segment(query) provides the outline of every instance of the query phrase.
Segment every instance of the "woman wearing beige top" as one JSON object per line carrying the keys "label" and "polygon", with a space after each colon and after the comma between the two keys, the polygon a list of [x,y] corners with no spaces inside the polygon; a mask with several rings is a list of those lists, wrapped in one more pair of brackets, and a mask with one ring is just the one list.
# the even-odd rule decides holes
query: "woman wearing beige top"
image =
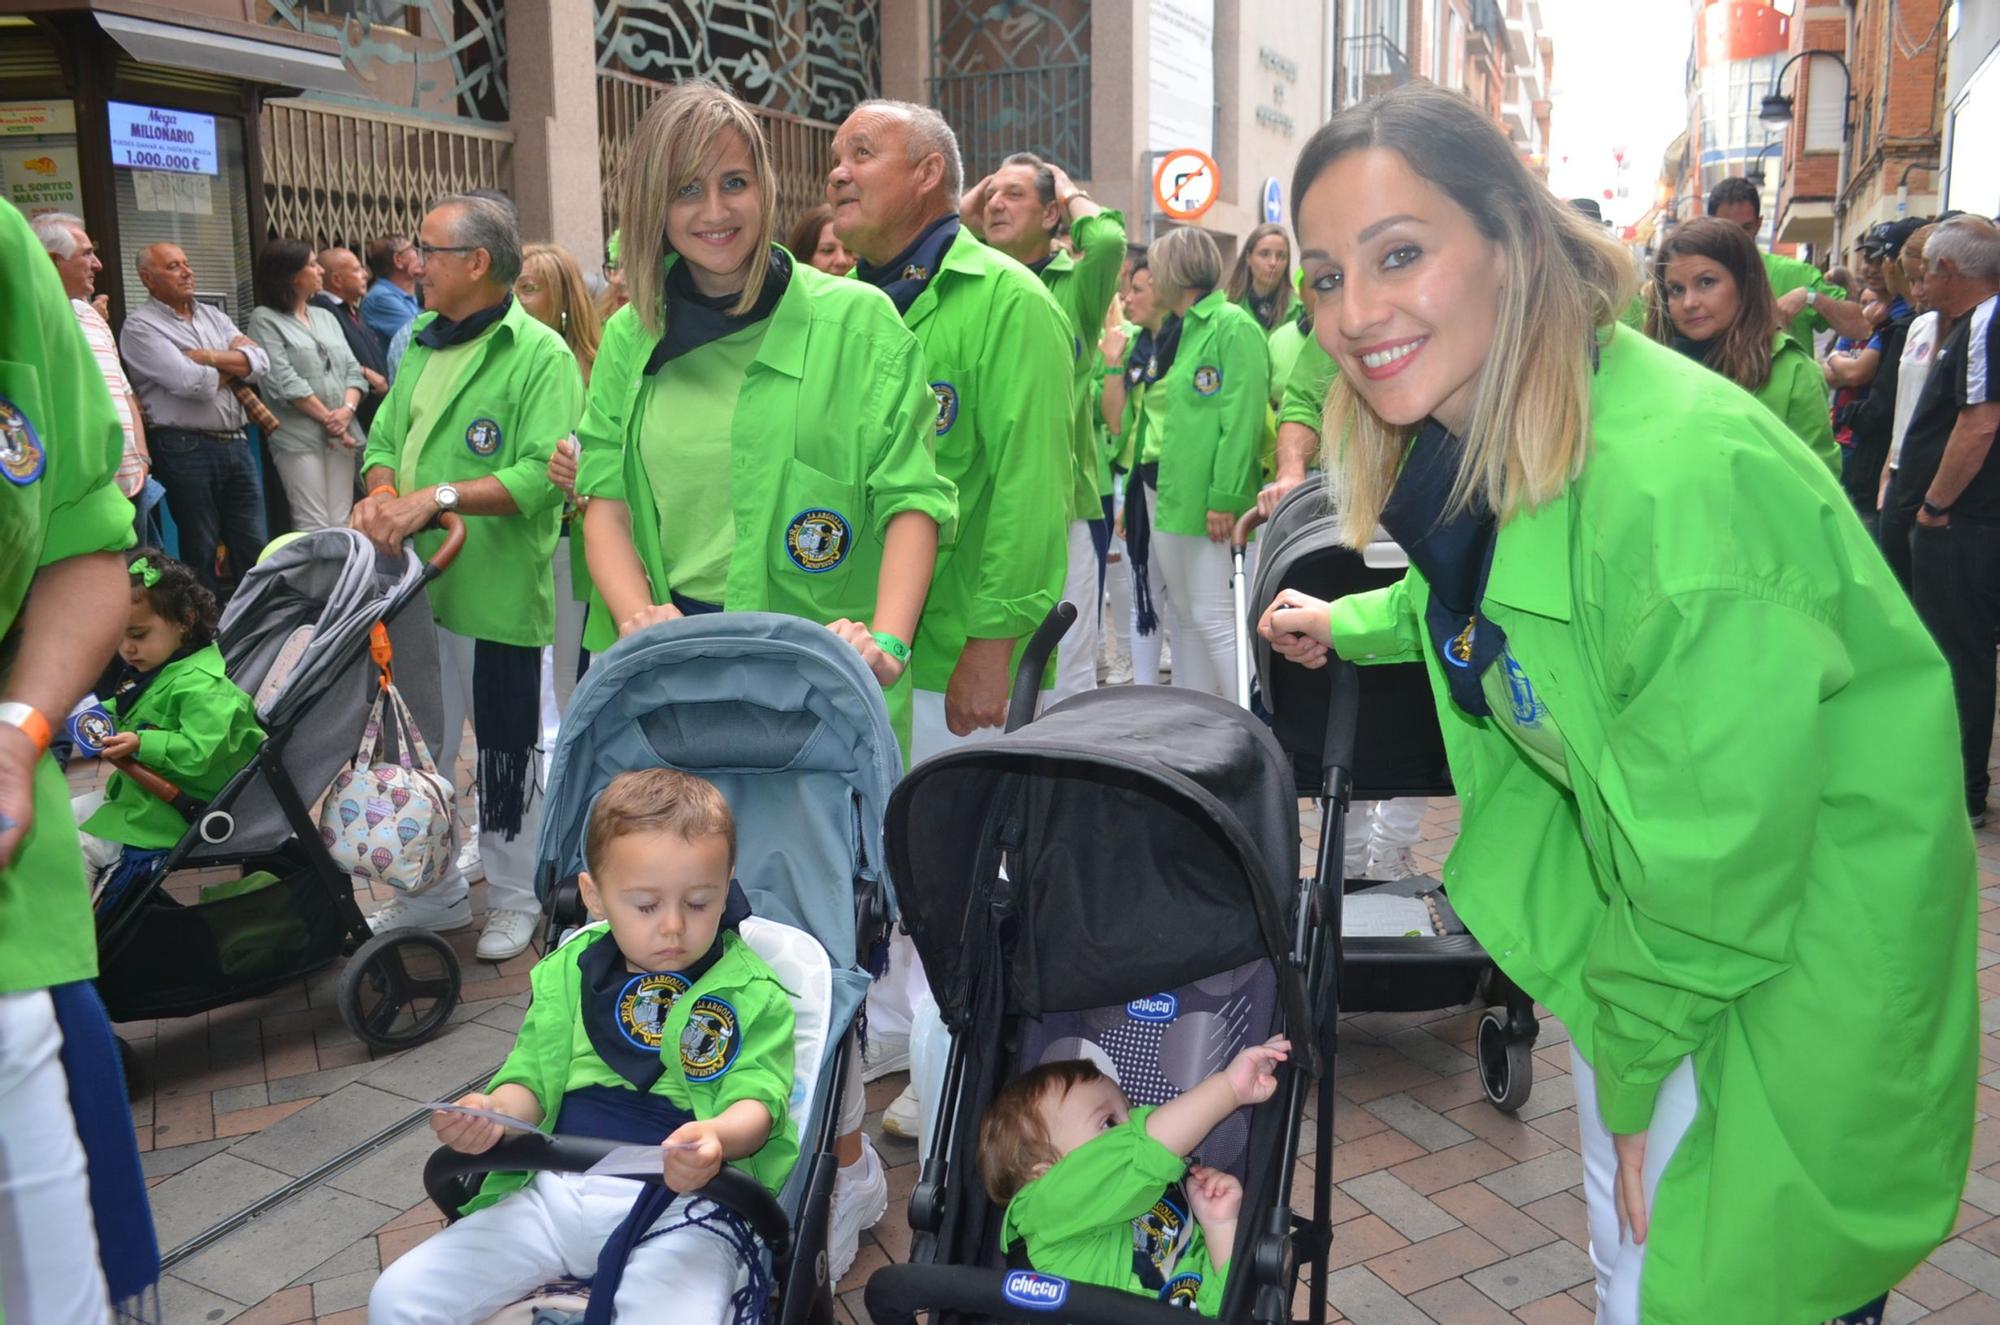
{"label": "woman wearing beige top", "polygon": [[333,314],[308,302],[322,287],[323,273],[309,245],[298,239],[277,239],[266,246],[258,262],[256,282],[258,305],[247,320],[246,333],[269,355],[270,365],[259,386],[279,425],[265,441],[289,498],[294,528],[305,531],[344,525],[353,503],[356,465],[364,434],[353,414],[366,389],[365,379]]}

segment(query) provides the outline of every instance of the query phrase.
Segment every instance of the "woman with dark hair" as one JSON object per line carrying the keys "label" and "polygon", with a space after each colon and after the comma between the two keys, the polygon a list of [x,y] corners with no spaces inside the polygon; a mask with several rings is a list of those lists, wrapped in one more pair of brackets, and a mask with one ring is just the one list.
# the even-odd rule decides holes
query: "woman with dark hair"
{"label": "woman with dark hair", "polygon": [[1267,335],[1288,323],[1296,323],[1304,309],[1303,302],[1294,291],[1291,279],[1291,245],[1284,226],[1269,223],[1259,225],[1248,234],[1226,284],[1226,298],[1250,312]]}
{"label": "woman with dark hair", "polygon": [[795,222],[788,236],[786,247],[793,255],[819,270],[833,276],[843,276],[855,266],[856,258],[842,244],[832,228],[832,207],[823,202],[810,209]]}
{"label": "woman with dark hair", "polygon": [[308,302],[322,289],[323,273],[310,246],[303,239],[279,238],[268,243],[258,258],[255,287],[258,303],[246,322],[245,333],[269,354],[270,367],[258,385],[279,426],[265,441],[286,490],[294,528],[306,531],[343,526],[352,507],[358,454],[365,438],[354,412],[366,391],[366,380],[333,313]]}
{"label": "woman with dark hair", "polygon": [[1345,541],[1364,546],[1380,522],[1409,554],[1398,584],[1328,603],[1285,589],[1259,627],[1294,662],[1421,662],[1429,678],[1462,811],[1461,834],[1444,871],[1453,904],[1499,966],[1568,1027],[1599,1323],[1879,1321],[1887,1293],[1952,1232],[1971,1154],[1979,1052],[1977,864],[1963,798],[1950,674],[1826,468],[1743,392],[1617,324],[1633,284],[1625,250],[1550,194],[1481,111],[1453,92],[1412,84],[1338,113],[1304,148],[1293,191],[1317,338],[1338,363],[1321,432],[1329,493]]}
{"label": "woman with dark hair", "polygon": [[1781,324],[1775,296],[1755,245],[1737,224],[1706,216],[1679,225],[1657,251],[1653,273],[1654,290],[1647,317],[1647,334],[1735,382],[1771,410],[1837,475],[1841,467],[1840,448],[1834,439],[1822,373],[1810,354]]}

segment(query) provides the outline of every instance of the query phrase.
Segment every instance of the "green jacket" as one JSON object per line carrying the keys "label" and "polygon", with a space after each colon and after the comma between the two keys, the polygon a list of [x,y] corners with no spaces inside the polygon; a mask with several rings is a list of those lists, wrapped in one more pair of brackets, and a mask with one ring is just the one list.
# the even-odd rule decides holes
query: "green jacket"
{"label": "green jacket", "polygon": [[[1822,297],[1845,300],[1847,293],[1843,288],[1829,283],[1820,269],[1800,260],[1759,250],[1775,296],[1780,297],[1794,289],[1807,288],[1815,291]],[[1815,331],[1829,327],[1824,318],[1813,308],[1807,307],[1793,320],[1789,330],[1802,346],[1812,347]]]}
{"label": "green jacket", "polygon": [[[515,645],[538,646],[552,643],[554,630],[552,559],[559,534],[563,494],[546,479],[556,442],[572,433],[583,408],[581,372],[561,335],[537,321],[514,300],[496,325],[468,350],[473,355],[423,438],[409,437],[411,400],[434,352],[414,338],[369,431],[362,467],[400,468],[406,446],[416,445],[415,485],[498,477],[520,510],[515,516],[466,516],[466,539],[455,568],[428,587],[432,612],[439,624],[458,635]],[[440,531],[416,535],[418,554],[429,556],[444,539]],[[413,324],[420,332],[437,314],[428,312]],[[507,585],[507,593],[494,593],[495,584]]]}
{"label": "green jacket", "polygon": [[[123,451],[123,434],[103,378],[45,250],[12,204],[0,202],[0,694],[5,694],[18,643],[14,633],[33,577],[43,568],[76,556],[121,550],[133,543],[133,508],[112,483]],[[95,931],[65,778],[54,760],[44,757],[34,765],[34,819],[10,864],[0,868],[0,993],[16,993],[95,977],[97,970]]]}
{"label": "green jacket", "polygon": [[[1291,278],[1294,283],[1287,300],[1284,310],[1277,323],[1267,330],[1258,322],[1259,330],[1267,335],[1274,335],[1288,324],[1295,325],[1304,312],[1304,303],[1296,285],[1300,277],[1296,274]],[[1245,294],[1229,302],[1251,314],[1253,322],[1257,320],[1251,310],[1250,297],[1247,289]]]}
{"label": "green jacket", "polygon": [[[1188,1162],[1151,1137],[1144,1128],[1152,1107],[1136,1107],[1125,1124],[1104,1131],[1066,1155],[1015,1194],[1004,1213],[1000,1239],[1003,1250],[1025,1241],[1029,1263],[1040,1273],[1160,1299],[1211,1317],[1218,1315],[1229,1271],[1215,1268],[1193,1213],[1163,1193],[1185,1176]],[[1163,1284],[1157,1291],[1146,1286],[1134,1268],[1135,1250],[1146,1249]]]}
{"label": "green jacket", "polygon": [[1285,383],[1277,418],[1278,424],[1297,423],[1310,428],[1317,434],[1321,429],[1326,396],[1338,369],[1337,364],[1321,346],[1316,336],[1311,336],[1301,346]]}
{"label": "green jacket", "polygon": [[1837,477],[1841,467],[1840,448],[1833,433],[1828,392],[1822,372],[1812,355],[1788,332],[1780,331],[1776,337],[1770,372],[1763,386],[1751,393],[1817,455]]}
{"label": "green jacket", "polygon": [[[228,679],[221,650],[212,643],[186,657],[166,664],[129,713],[120,713],[115,699],[106,703],[122,731],[139,734],[136,762],[170,780],[195,802],[208,802],[253,757],[264,739],[252,698]],[[170,847],[185,834],[188,824],[171,805],[137,786],[122,773],[114,772],[106,784],[104,804],[82,825],[84,831],[104,839],[146,849]]]}
{"label": "green jacket", "polygon": [[[746,1158],[730,1161],[775,1194],[782,1189],[798,1157],[798,1128],[790,1113],[795,1057],[795,1018],[790,995],[764,961],[737,934],[723,932],[723,952],[712,967],[668,1005],[660,1031],[664,1068],[651,1090],[700,1119],[713,1118],[735,1103],[749,1098],[764,1104],[774,1120],[766,1145]],[[487,1087],[488,1093],[504,1084],[519,1084],[533,1093],[544,1112],[542,1131],[552,1130],[566,1091],[586,1085],[629,1086],[594,1050],[583,1020],[581,954],[595,942],[613,941],[606,921],[583,927],[531,969],[531,1003],[513,1049]],[[736,1056],[708,1080],[691,1079],[683,1062],[682,1042],[692,1010],[703,1000],[721,1002],[735,1022]],[[531,1181],[527,1173],[490,1174],[467,1211],[488,1205]]]}
{"label": "green jacket", "polygon": [[1180,342],[1172,365],[1148,394],[1146,428],[1157,433],[1159,461],[1157,531],[1181,535],[1207,536],[1206,515],[1211,509],[1239,515],[1255,503],[1259,488],[1259,455],[1263,440],[1269,370],[1266,337],[1252,316],[1216,289],[1195,303],[1184,316]]}
{"label": "green jacket", "polygon": [[[939,475],[932,449],[936,404],[925,378],[921,350],[884,295],[860,282],[830,277],[797,261],[739,394],[732,425],[730,502],[733,538],[724,605],[728,610],[781,612],[826,624],[839,619],[873,620],[886,526],[897,513],[922,510],[947,530],[958,511],[950,483]],[[634,547],[650,578],[656,602],[666,602],[675,582],[661,550],[661,513],[643,468],[639,432],[644,420],[645,367],[657,343],[628,307],[609,319],[594,368],[587,411],[580,429],[579,494],[625,501],[631,511]],[[597,651],[616,641],[615,624],[594,612],[585,644]]]}
{"label": "green jacket", "polygon": [[1341,655],[1360,662],[1422,659],[1431,680],[1462,812],[1461,834],[1444,872],[1453,903],[1501,968],[1563,1021],[1597,1076],[1601,1115],[1615,1134],[1647,1128],[1661,1080],[1692,1054],[1700,1111],[1664,1171],[1652,1212],[1641,1304],[1648,1325],[1823,1321],[1892,1288],[1952,1231],[1971,1146],[1980,1010],[1974,974],[1978,875],[1960,782],[1952,688],[1942,659],[1831,475],[1739,389],[1623,327],[1609,335],[1592,388],[1592,449],[1581,473],[1557,498],[1501,527],[1483,604],[1517,662],[1515,711],[1547,716],[1561,738],[1569,787],[1542,772],[1501,722],[1456,709],[1422,626],[1429,590],[1414,568],[1396,586],[1336,602],[1331,633]]}
{"label": "green jacket", "polygon": [[1126,234],[1121,213],[1108,209],[1073,223],[1071,237],[1082,255],[1078,258],[1058,249],[1038,274],[1063,312],[1072,334],[1072,388],[1074,427],[1071,440],[1074,472],[1071,518],[1081,520],[1102,519],[1100,471],[1104,467],[1097,438],[1092,387],[1096,368],[1102,360],[1095,352],[1109,304],[1116,291],[1126,247]]}
{"label": "green jacket", "polygon": [[948,248],[939,269],[903,316],[923,347],[925,371],[936,399],[935,422],[938,471],[957,488],[957,528],[943,539],[912,662],[916,689],[943,692],[968,638],[1017,640],[1016,656],[1059,597],[1067,562],[1067,529],[1073,502],[1072,333],[1059,305],[1026,268],[962,230]]}

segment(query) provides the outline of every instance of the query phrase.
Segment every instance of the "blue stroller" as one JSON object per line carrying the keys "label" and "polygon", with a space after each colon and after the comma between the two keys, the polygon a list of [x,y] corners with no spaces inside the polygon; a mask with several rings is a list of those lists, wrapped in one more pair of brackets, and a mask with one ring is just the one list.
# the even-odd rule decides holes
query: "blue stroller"
{"label": "blue stroller", "polygon": [[[731,613],[667,622],[629,638],[594,663],[574,694],[554,753],[540,838],[538,884],[552,933],[584,920],[576,883],[591,806],[614,774],[631,769],[668,767],[707,777],[728,797],[738,825],[737,877],[754,912],[740,932],[794,994],[796,1069],[791,1106],[799,1131],[801,1157],[778,1199],[747,1175],[727,1166],[699,1195],[738,1213],[764,1247],[779,1322],[833,1322],[825,1252],[846,1031],[862,1003],[870,980],[862,960],[879,935],[893,901],[883,871],[882,823],[901,760],[878,683],[853,650],[818,624],[775,614]],[[425,1167],[425,1189],[449,1219],[456,1217],[486,1171],[584,1172],[616,1146],[596,1138],[515,1133],[480,1156],[439,1148]],[[652,1320],[673,1320],[673,1304],[661,1303]]]}

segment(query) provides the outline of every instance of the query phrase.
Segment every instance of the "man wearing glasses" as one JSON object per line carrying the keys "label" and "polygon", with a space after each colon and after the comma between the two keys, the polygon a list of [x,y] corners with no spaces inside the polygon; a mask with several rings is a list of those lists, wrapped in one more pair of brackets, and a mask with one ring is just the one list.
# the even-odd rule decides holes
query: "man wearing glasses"
{"label": "man wearing glasses", "polygon": [[[391,552],[413,536],[420,556],[434,552],[442,534],[424,531],[441,513],[464,516],[467,540],[456,568],[430,586],[430,603],[438,629],[444,725],[438,756],[441,768],[454,769],[465,720],[471,717],[477,749],[478,855],[488,884],[486,925],[476,954],[496,962],[519,954],[529,943],[538,913],[533,881],[540,808],[540,651],[555,638],[551,562],[558,536],[562,495],[545,476],[556,442],[572,434],[584,407],[581,374],[564,340],[520,307],[510,293],[522,267],[521,244],[510,212],[489,199],[455,194],[436,202],[420,227],[416,270],[429,310],[415,321],[406,359],[376,417],[362,461],[367,495],[355,506],[349,523]],[[457,865],[434,888],[386,904],[370,921],[378,932],[408,925],[449,932],[471,922],[468,877]]]}
{"label": "man wearing glasses", "polygon": [[366,250],[366,258],[373,280],[359,304],[360,318],[385,347],[422,311],[417,295],[419,258],[415,243],[407,235],[389,235],[370,240]]}

